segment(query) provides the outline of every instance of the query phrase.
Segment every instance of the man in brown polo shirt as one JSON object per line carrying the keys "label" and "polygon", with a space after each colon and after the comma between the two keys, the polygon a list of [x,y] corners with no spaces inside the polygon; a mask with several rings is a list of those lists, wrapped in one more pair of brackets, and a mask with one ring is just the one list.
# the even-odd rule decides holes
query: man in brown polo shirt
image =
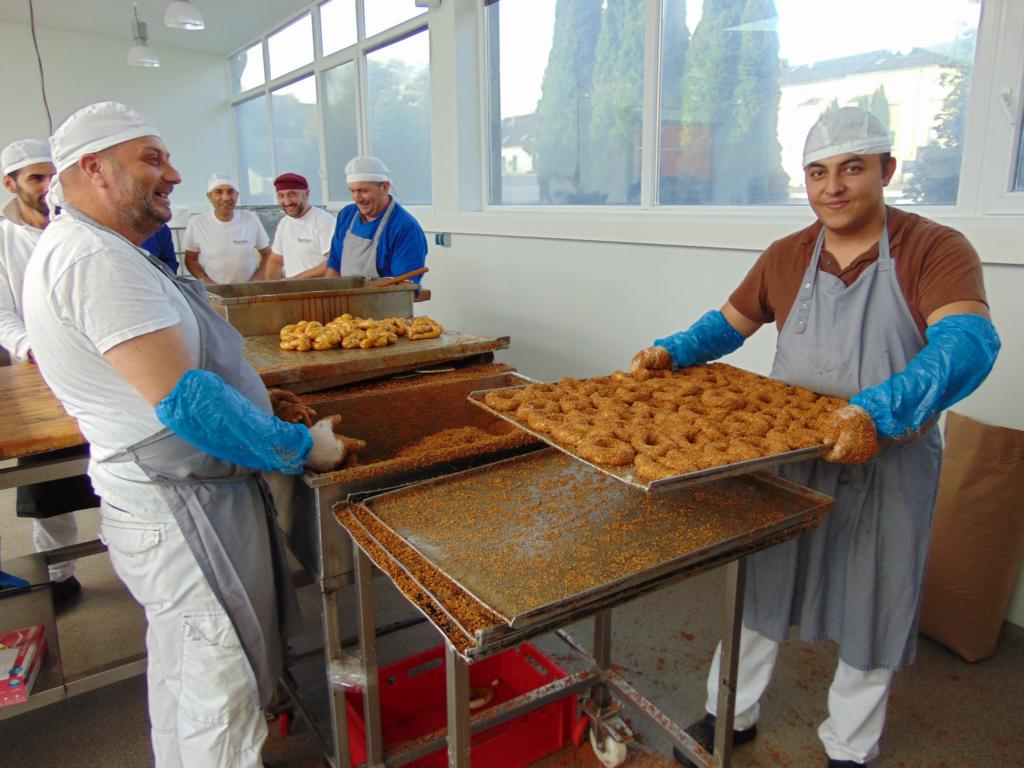
{"label": "man in brown polo shirt", "polygon": [[[835,508],[814,531],[749,558],[738,667],[733,744],[741,744],[755,738],[760,699],[770,681],[779,647],[795,624],[804,641],[834,640],[839,646],[839,661],[828,695],[829,716],[818,729],[828,766],[864,766],[877,755],[893,672],[912,663],[916,647],[917,619],[942,449],[935,421],[941,411],[971,393],[988,376],[1000,344],[989,317],[979,257],[961,233],[916,215],[886,206],[882,194],[895,170],[890,138],[876,118],[857,108],[845,108],[822,115],[809,132],[804,151],[805,183],[816,223],[771,245],[760,257],[720,311],[710,310],[688,330],[657,341],[634,358],[633,368],[682,367],[707,362],[733,351],[764,324],[775,322],[779,335],[771,376],[818,392],[850,399],[826,431],[827,456],[782,466],[779,475],[836,498]],[[721,652],[719,645],[708,676],[707,715],[686,730],[710,751],[715,729]],[[877,454],[866,462],[850,453],[851,436],[857,425],[875,428],[881,444]],[[682,765],[693,765],[678,748],[675,757]]]}

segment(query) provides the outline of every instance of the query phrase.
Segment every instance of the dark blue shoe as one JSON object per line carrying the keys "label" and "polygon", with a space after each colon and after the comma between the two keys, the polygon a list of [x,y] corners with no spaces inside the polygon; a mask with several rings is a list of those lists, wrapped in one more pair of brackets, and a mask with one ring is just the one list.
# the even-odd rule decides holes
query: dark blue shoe
{"label": "dark blue shoe", "polygon": [[[688,734],[709,753],[713,753],[716,717],[707,713],[702,719],[693,723],[685,729]],[[748,743],[757,736],[757,728],[756,724],[750,728],[742,731],[733,730],[732,746],[737,746]],[[673,746],[673,756],[678,763],[685,768],[696,768],[695,764],[690,760],[677,748]]]}
{"label": "dark blue shoe", "polygon": [[849,760],[839,760],[828,758],[827,768],[867,768],[867,763],[863,763]]}
{"label": "dark blue shoe", "polygon": [[82,588],[80,583],[75,576],[71,576],[63,581],[52,582],[52,595],[55,604],[59,604],[64,602],[79,594]]}

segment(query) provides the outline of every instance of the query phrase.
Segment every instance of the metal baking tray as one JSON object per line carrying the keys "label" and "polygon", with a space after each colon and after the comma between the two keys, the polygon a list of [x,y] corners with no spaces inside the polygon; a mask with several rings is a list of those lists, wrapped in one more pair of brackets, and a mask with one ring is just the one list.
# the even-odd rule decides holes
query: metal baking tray
{"label": "metal baking tray", "polygon": [[470,392],[469,400],[475,405],[513,424],[551,446],[571,456],[578,461],[630,485],[648,492],[664,492],[692,484],[710,481],[728,477],[747,474],[780,465],[820,456],[825,449],[823,445],[808,447],[764,457],[709,468],[653,481],[644,481],[633,476],[633,465],[618,467],[608,467],[592,463],[575,453],[571,449],[552,440],[550,436],[534,430],[510,414],[498,411],[487,405],[483,398],[490,391],[514,391],[529,385],[493,389]]}
{"label": "metal baking tray", "polygon": [[[278,521],[290,548],[309,573],[319,577],[334,577],[351,573],[351,545],[333,518],[332,505],[356,493],[379,492],[544,447],[514,427],[505,435],[498,436],[507,423],[468,404],[467,392],[487,386],[500,387],[525,380],[505,366],[481,365],[439,374],[419,374],[392,380],[302,396],[302,402],[316,411],[317,419],[337,414],[342,416],[341,432],[366,441],[358,466],[322,473],[308,471],[299,477],[272,475],[278,503]],[[393,458],[399,449],[424,437],[450,428],[476,426],[497,436],[492,444],[462,447],[427,458]]]}
{"label": "metal baking tray", "polygon": [[[830,497],[762,472],[651,496],[554,450],[543,450],[370,497],[358,503],[357,514],[395,535],[476,603],[481,604],[505,621],[475,632],[476,645],[467,649],[466,658],[487,655],[542,631],[546,631],[674,581],[794,537],[817,524],[834,503]],[[431,597],[465,631],[458,607],[424,587]],[[401,557],[390,551],[387,556],[407,570]],[[340,521],[350,520],[339,505],[334,506]]]}
{"label": "metal baking tray", "polygon": [[374,279],[364,276],[345,276],[334,278],[264,281],[208,285],[207,289],[214,307],[244,336],[255,336],[278,333],[283,326],[301,320],[327,322],[344,313],[380,319],[386,317],[410,317],[413,313],[413,302],[417,286],[410,284],[374,287]]}
{"label": "metal baking tray", "polygon": [[510,342],[509,337],[488,338],[446,329],[438,338],[412,341],[400,336],[396,344],[381,348],[344,350],[340,348],[322,351],[301,352],[281,349],[279,333],[245,338],[244,356],[260,375],[265,385],[290,390],[297,393],[312,392],[454,361],[476,358],[481,362],[490,362],[495,350],[507,348]]}

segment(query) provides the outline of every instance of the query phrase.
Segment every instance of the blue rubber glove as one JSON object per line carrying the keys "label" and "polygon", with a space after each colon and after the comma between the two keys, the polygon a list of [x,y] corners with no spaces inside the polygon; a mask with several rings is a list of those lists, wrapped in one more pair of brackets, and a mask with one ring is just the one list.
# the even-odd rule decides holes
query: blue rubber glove
{"label": "blue rubber glove", "polygon": [[674,365],[680,368],[715,360],[740,348],[746,339],[733,328],[719,310],[709,310],[696,321],[688,330],[676,333],[666,338],[655,340],[653,345],[663,347],[668,351]]}
{"label": "blue rubber glove", "polygon": [[889,438],[902,437],[915,433],[944,410],[969,395],[985,380],[993,365],[1001,345],[998,335],[990,320],[974,313],[948,316],[926,329],[927,344],[908,364],[904,370],[876,386],[864,390],[850,400],[851,404],[860,406],[873,418],[880,436]]}
{"label": "blue rubber glove", "polygon": [[174,388],[156,407],[157,418],[186,442],[219,459],[255,469],[293,474],[301,474],[307,456],[314,443],[309,429],[303,425],[287,423],[260,409],[215,373],[202,370],[187,370]]}

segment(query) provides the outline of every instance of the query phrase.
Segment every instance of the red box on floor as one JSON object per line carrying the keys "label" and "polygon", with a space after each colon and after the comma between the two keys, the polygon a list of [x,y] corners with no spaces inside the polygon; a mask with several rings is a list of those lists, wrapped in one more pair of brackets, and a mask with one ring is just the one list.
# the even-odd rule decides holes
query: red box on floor
{"label": "red box on floor", "polygon": [[0,707],[20,703],[27,700],[46,655],[47,649],[45,630],[42,624],[0,634]]}
{"label": "red box on floor", "polygon": [[[388,747],[412,740],[445,727],[447,722],[444,648],[439,646],[380,669],[382,727],[384,744]],[[576,716],[576,695],[570,695],[473,736],[471,757],[473,768],[515,768],[526,765],[556,751],[570,742],[570,732]],[[531,644],[525,643],[469,666],[470,688],[482,693],[484,688],[492,687],[495,695],[487,704],[471,712],[482,711],[565,677],[566,673]],[[351,761],[354,766],[366,761],[362,689],[346,690],[346,701]],[[443,748],[406,765],[417,768],[444,768],[447,764],[447,750]]]}

